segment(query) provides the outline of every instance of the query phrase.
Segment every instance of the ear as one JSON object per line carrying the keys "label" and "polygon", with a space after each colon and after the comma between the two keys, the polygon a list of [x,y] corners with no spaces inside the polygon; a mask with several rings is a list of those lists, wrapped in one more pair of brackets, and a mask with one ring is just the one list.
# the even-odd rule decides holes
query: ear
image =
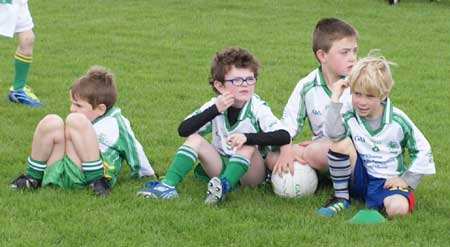
{"label": "ear", "polygon": [[215,89],[221,94],[223,94],[224,90],[225,92],[224,86],[225,85],[221,82],[217,80],[216,79],[213,83]]}
{"label": "ear", "polygon": [[324,50],[320,49],[316,51],[316,56],[320,62],[321,64],[326,62],[326,52]]}
{"label": "ear", "polygon": [[107,109],[106,105],[104,104],[100,104],[93,110],[100,116],[104,115]]}

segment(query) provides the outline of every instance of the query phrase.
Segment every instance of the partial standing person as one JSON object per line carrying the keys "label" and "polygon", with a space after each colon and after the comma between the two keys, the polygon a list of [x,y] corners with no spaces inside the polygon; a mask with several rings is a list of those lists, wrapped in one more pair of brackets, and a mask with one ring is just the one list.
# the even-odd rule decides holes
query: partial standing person
{"label": "partial standing person", "polygon": [[[325,170],[328,168],[327,153],[331,143],[324,134],[323,128],[325,119],[325,113],[330,103],[331,89],[336,81],[348,75],[356,61],[357,49],[357,42],[358,34],[354,27],[342,20],[335,18],[325,18],[318,21],[313,32],[312,39],[312,49],[314,54],[320,65],[297,83],[284,109],[281,121],[289,132],[292,138],[299,134],[303,127],[306,119],[308,120],[313,133],[312,140],[308,140],[295,144],[290,144],[282,146],[279,151],[270,152],[267,157],[267,162],[269,169],[276,173],[289,172],[294,173],[293,161],[296,160],[309,165],[317,170]],[[350,92],[347,90],[343,93],[342,102],[347,102],[350,97]],[[350,103],[345,106],[350,109]]]}
{"label": "partial standing person", "polygon": [[14,57],[14,75],[12,85],[9,89],[8,95],[8,99],[12,102],[33,106],[42,106],[42,104],[29,86],[26,85],[29,72],[30,65],[32,61],[33,46],[35,37],[32,29],[34,25],[28,6],[28,0],[0,0],[0,35],[6,36],[12,38],[16,33],[18,45]]}
{"label": "partial standing person", "polygon": [[69,94],[71,103],[70,112],[65,121],[57,115],[51,114],[43,118],[37,125],[33,139],[31,153],[28,157],[26,164],[26,171],[11,183],[11,187],[17,189],[32,189],[42,186],[53,185],[65,188],[77,188],[90,186],[97,195],[104,196],[110,194],[110,186],[115,184],[124,160],[129,165],[132,177],[153,176],[154,172],[145,154],[142,146],[136,138],[129,122],[121,113],[119,108],[114,107],[116,99],[116,89],[113,76],[109,71],[102,67],[92,66],[86,74],[73,82]]}
{"label": "partial standing person", "polygon": [[[413,210],[415,201],[413,192],[417,187],[422,176],[435,174],[435,166],[430,145],[422,133],[404,113],[393,106],[389,96],[394,83],[389,66],[389,62],[383,57],[369,56],[358,61],[347,79],[339,81],[334,85],[329,109],[326,116],[324,132],[334,141],[328,153],[329,170],[333,182],[334,194],[330,201],[322,208],[318,210],[318,215],[332,216],[350,206],[350,196],[363,201],[368,208],[372,208],[385,212],[388,217],[404,215]],[[339,100],[344,90],[350,86],[353,109],[341,114],[342,104]],[[409,160],[404,157],[407,150]]]}

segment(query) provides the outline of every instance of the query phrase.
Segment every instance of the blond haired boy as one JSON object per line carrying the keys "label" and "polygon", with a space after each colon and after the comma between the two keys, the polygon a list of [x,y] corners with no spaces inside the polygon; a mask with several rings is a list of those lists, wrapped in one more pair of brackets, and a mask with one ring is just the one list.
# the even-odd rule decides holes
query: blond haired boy
{"label": "blond haired boy", "polygon": [[[328,166],[326,154],[332,142],[324,136],[323,129],[325,118],[325,113],[330,101],[331,93],[331,89],[334,83],[348,74],[356,61],[357,43],[358,33],[351,25],[342,20],[335,18],[325,18],[318,21],[313,32],[312,45],[312,49],[316,58],[320,64],[319,68],[315,69],[298,82],[289,99],[285,107],[281,120],[293,138],[302,130],[305,120],[308,119],[313,133],[312,141],[304,141],[298,144],[290,144],[281,147],[281,152],[270,152],[267,158],[267,165],[274,173],[289,172],[293,173],[293,161],[296,160],[309,165],[318,170],[324,170]],[[350,96],[347,89],[342,98],[342,102],[346,102]],[[348,104],[347,108],[351,108]]]}
{"label": "blond haired boy", "polygon": [[129,122],[121,113],[119,108],[114,107],[116,99],[116,89],[113,76],[107,69],[97,66],[92,66],[85,75],[74,81],[70,89],[70,97],[71,103],[70,112],[65,121],[57,115],[53,114],[47,115],[39,122],[34,134],[31,153],[27,160],[27,170],[11,183],[11,187],[17,189],[31,189],[50,184],[66,188],[77,188],[89,185],[97,195],[104,196],[110,194],[110,186],[115,183],[123,161],[127,162],[130,167],[132,177],[151,176],[154,172],[147,158],[141,145],[135,137]]}
{"label": "blond haired boy", "polygon": [[[324,207],[318,210],[318,215],[331,216],[350,206],[350,196],[363,201],[367,207],[385,211],[388,217],[404,215],[414,208],[414,199],[413,190],[417,188],[421,176],[435,174],[435,168],[430,145],[421,132],[403,112],[392,106],[392,102],[388,97],[393,85],[393,81],[388,62],[382,57],[368,56],[357,62],[347,79],[335,83],[325,124],[325,134],[334,141],[328,153],[329,167],[334,189],[334,196]],[[348,111],[341,115],[342,104],[339,100],[343,92],[349,85],[351,93],[353,110]],[[404,153],[407,149],[409,156],[410,163],[405,162]]]}

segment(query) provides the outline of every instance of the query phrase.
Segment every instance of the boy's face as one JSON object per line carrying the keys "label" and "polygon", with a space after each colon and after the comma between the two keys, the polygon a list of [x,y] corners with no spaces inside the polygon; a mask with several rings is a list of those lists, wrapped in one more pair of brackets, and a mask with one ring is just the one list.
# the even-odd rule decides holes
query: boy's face
{"label": "boy's face", "polygon": [[357,41],[356,37],[347,37],[340,40],[334,41],[329,51],[328,52],[324,52],[323,57],[323,61],[321,61],[322,66],[326,66],[328,70],[334,74],[339,77],[343,76],[347,76],[356,62],[357,54]]}
{"label": "boy's face", "polygon": [[369,93],[363,93],[362,90],[355,89],[353,93],[352,94],[352,105],[354,109],[355,109],[359,116],[364,117],[367,119],[375,119],[381,116],[383,113],[384,108],[382,103],[382,99],[381,99],[377,96],[373,95]]}
{"label": "boy's face", "polygon": [[91,104],[87,101],[80,98],[75,99],[74,97],[73,99],[71,92],[69,93],[71,102],[70,111],[72,113],[80,113],[87,117],[89,121],[92,121],[98,117],[104,114],[104,113],[106,111],[102,110],[101,104],[95,108],[93,108]]}
{"label": "boy's face", "polygon": [[[237,108],[241,108],[248,100],[250,100],[253,94],[256,81],[254,74],[250,69],[246,68],[237,68],[232,66],[231,70],[225,74],[223,84],[221,83],[216,88],[222,95],[224,92],[228,92],[233,95],[234,99],[234,103],[232,106]],[[240,79],[244,79],[240,85],[238,81]]]}

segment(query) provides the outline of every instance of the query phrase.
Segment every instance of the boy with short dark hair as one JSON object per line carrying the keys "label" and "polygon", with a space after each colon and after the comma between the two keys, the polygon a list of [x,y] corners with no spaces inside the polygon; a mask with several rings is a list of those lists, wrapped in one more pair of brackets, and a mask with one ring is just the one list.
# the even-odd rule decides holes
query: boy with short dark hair
{"label": "boy with short dark hair", "polygon": [[[265,167],[261,152],[263,147],[267,145],[283,145],[289,143],[290,139],[289,133],[283,129],[281,124],[264,101],[254,94],[254,88],[257,81],[259,65],[254,56],[244,49],[237,47],[227,48],[216,54],[211,65],[211,73],[209,83],[218,96],[213,98],[187,117],[180,125],[178,129],[180,136],[187,137],[186,141],[178,150],[163,180],[159,182],[151,181],[146,184],[146,187],[137,193],[146,197],[171,198],[179,196],[175,188],[193,167],[197,160],[201,162],[195,169],[195,176],[209,180],[205,204],[215,204],[224,200],[225,195],[239,183],[253,185],[261,183],[265,177]],[[213,134],[211,144],[202,136],[209,133]]]}
{"label": "boy with short dark hair", "polygon": [[86,75],[74,81],[70,89],[70,97],[71,101],[70,112],[65,121],[57,115],[53,114],[48,115],[41,120],[36,128],[33,140],[31,153],[27,160],[27,170],[10,184],[12,188],[21,189],[30,189],[51,184],[66,188],[77,188],[89,185],[97,195],[104,196],[110,194],[110,185],[114,184],[121,169],[122,163],[125,159],[130,167],[132,177],[151,176],[154,172],[147,158],[141,145],[135,137],[129,122],[121,113],[120,109],[113,107],[116,100],[116,90],[113,75],[103,67],[92,66]]}
{"label": "boy with short dark hair", "polygon": [[[270,152],[267,158],[268,167],[275,173],[289,172],[294,173],[293,161],[297,160],[318,170],[324,170],[328,167],[326,154],[331,143],[324,135],[323,130],[323,126],[325,119],[325,113],[330,101],[331,94],[330,90],[335,82],[343,77],[347,76],[356,61],[357,43],[358,33],[351,25],[342,20],[335,18],[325,18],[318,21],[313,32],[312,39],[312,49],[316,58],[320,64],[319,68],[315,69],[298,82],[285,107],[281,120],[293,138],[302,130],[305,119],[308,119],[313,134],[312,141],[304,141],[297,144],[291,144],[282,146],[280,152]],[[344,93],[342,101],[344,102],[350,97],[347,89]]]}

